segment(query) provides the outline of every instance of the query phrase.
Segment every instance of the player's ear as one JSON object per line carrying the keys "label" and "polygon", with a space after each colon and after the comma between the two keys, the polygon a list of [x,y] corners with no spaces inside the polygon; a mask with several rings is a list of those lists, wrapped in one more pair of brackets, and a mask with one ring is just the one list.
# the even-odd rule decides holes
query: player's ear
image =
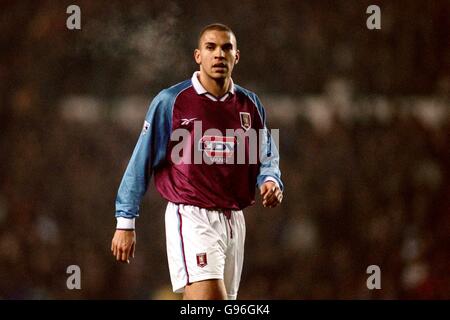
{"label": "player's ear", "polygon": [[240,51],[238,50],[236,50],[235,60],[235,64],[237,64],[239,62],[240,56]]}
{"label": "player's ear", "polygon": [[200,51],[199,49],[195,49],[194,52],[194,58],[196,62],[196,63],[200,65],[201,63],[201,58]]}

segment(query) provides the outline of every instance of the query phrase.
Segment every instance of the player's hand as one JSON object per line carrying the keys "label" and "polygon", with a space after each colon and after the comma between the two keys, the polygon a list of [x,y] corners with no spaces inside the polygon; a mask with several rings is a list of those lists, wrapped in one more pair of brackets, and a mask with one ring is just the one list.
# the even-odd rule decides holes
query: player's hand
{"label": "player's hand", "polygon": [[135,247],[136,241],[136,234],[134,230],[116,230],[114,236],[112,240],[111,249],[112,253],[116,258],[117,261],[123,262],[130,263],[130,257],[134,258]]}
{"label": "player's hand", "polygon": [[271,208],[275,207],[281,203],[283,199],[283,194],[281,190],[276,184],[275,182],[271,181],[267,181],[260,187],[260,191],[262,198],[262,203],[264,207],[268,207]]}

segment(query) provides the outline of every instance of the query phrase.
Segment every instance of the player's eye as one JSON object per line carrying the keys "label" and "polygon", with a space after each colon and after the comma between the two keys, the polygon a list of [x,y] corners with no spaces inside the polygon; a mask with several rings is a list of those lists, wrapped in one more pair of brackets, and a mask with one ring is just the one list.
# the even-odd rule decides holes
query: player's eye
{"label": "player's eye", "polygon": [[229,51],[232,50],[233,47],[232,44],[226,44],[221,48],[225,51]]}
{"label": "player's eye", "polygon": [[209,50],[213,50],[214,48],[214,46],[212,45],[206,45],[206,49]]}

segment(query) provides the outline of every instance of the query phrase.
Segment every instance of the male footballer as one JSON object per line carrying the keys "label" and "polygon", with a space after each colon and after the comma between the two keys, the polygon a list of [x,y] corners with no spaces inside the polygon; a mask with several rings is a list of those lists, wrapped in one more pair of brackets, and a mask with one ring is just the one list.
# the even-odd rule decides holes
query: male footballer
{"label": "male footballer", "polygon": [[[265,111],[256,94],[235,84],[231,77],[234,66],[238,63],[240,56],[235,36],[230,28],[222,24],[210,24],[201,31],[198,42],[198,48],[194,50],[194,58],[199,67],[192,78],[161,91],[153,100],[147,113],[142,130],[119,187],[116,202],[117,227],[112,241],[111,250],[117,261],[128,262],[134,255],[136,239],[135,222],[141,201],[146,191],[152,174],[158,191],[168,202],[165,214],[165,225],[168,262],[173,291],[182,294],[184,299],[237,299],[244,255],[245,223],[242,209],[255,203],[255,188],[259,187],[263,206],[271,208],[281,203],[283,186],[280,176],[278,152],[273,139],[266,128]],[[246,154],[244,163],[235,160],[238,147],[249,140],[238,141],[227,133],[230,129],[242,132],[257,130],[267,132],[258,138],[258,153],[265,154],[255,162],[249,161],[250,155]],[[197,152],[201,154],[201,162],[191,160]],[[247,145],[242,150],[248,154],[252,149]],[[195,132],[200,126],[202,132]],[[182,142],[182,148],[177,144]]]}

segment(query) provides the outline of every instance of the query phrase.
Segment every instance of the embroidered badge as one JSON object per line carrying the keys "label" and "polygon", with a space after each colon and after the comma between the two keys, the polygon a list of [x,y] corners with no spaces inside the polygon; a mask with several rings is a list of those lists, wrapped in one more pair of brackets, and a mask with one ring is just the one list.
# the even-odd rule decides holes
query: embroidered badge
{"label": "embroidered badge", "polygon": [[197,261],[197,265],[202,268],[206,266],[207,264],[207,254],[205,253],[200,253],[196,255]]}
{"label": "embroidered badge", "polygon": [[251,125],[251,120],[250,113],[244,112],[239,112],[240,116],[241,127],[246,131],[250,129]]}
{"label": "embroidered badge", "polygon": [[144,123],[142,131],[142,135],[145,135],[147,132],[150,126],[150,123],[148,121],[144,121]]}

